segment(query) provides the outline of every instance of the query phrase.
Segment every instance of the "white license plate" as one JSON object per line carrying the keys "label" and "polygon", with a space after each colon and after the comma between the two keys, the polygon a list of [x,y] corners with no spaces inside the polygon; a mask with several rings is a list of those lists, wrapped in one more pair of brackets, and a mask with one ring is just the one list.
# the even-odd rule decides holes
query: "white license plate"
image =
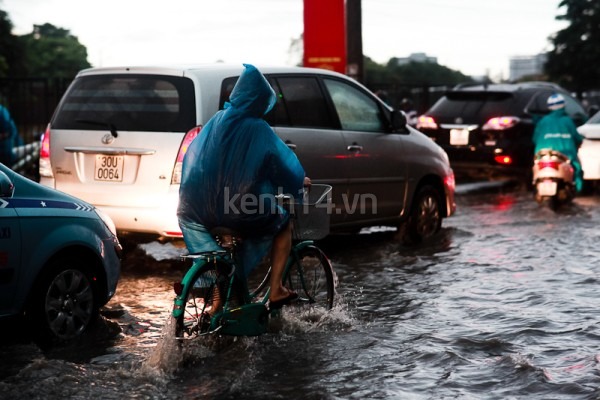
{"label": "white license plate", "polygon": [[450,132],[450,144],[453,145],[467,145],[469,141],[469,131],[466,129],[451,129]]}
{"label": "white license plate", "polygon": [[123,176],[124,156],[100,155],[96,155],[94,179],[98,181],[109,181],[120,182],[123,180]]}
{"label": "white license plate", "polygon": [[557,183],[553,181],[542,181],[537,184],[537,191],[540,196],[553,196],[556,194],[557,190]]}

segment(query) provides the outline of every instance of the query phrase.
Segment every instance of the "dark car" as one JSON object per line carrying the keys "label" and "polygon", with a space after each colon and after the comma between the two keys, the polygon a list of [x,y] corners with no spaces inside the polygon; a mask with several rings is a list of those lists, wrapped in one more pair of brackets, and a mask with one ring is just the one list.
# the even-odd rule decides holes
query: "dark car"
{"label": "dark car", "polygon": [[505,175],[529,173],[532,165],[533,153],[532,136],[536,121],[549,111],[546,102],[548,97],[555,92],[565,96],[566,110],[578,126],[587,120],[587,113],[579,102],[565,90],[555,84],[543,82],[529,82],[515,84],[483,84],[459,86],[448,92],[433,105],[425,114],[419,117],[417,128],[432,139],[445,150],[450,159],[451,165],[456,174],[468,176],[499,173]]}

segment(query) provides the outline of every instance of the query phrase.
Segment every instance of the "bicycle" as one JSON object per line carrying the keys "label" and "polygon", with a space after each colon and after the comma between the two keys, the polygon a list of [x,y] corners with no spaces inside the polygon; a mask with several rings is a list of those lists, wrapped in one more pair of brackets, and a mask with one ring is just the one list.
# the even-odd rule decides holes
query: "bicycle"
{"label": "bicycle", "polygon": [[[237,246],[240,239],[236,233],[226,228],[216,228],[211,232],[222,250],[188,255],[182,257],[193,260],[193,264],[180,282],[175,284],[175,296],[172,316],[175,320],[175,337],[179,339],[189,339],[200,336],[217,333],[222,335],[243,336],[257,336],[267,332],[269,317],[278,314],[279,310],[272,310],[268,308],[270,268],[254,289],[250,289],[248,280],[244,278],[237,260]],[[293,244],[284,269],[283,282],[288,288],[297,292],[299,297],[294,304],[315,306],[330,310],[333,306],[335,292],[334,273],[331,263],[323,251],[315,245],[314,241],[325,237],[329,232],[329,221],[331,201],[331,186],[327,185],[313,184],[305,194],[305,199],[302,204],[296,204],[289,210],[293,221]],[[221,310],[211,313],[210,307],[217,298],[223,306]]]}

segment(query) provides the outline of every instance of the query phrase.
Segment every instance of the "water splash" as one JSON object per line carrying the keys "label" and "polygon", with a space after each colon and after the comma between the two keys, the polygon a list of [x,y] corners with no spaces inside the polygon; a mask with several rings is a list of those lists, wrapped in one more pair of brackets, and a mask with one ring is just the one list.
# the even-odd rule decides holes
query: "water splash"
{"label": "water splash", "polygon": [[150,375],[155,374],[164,375],[170,378],[182,362],[181,345],[175,336],[175,319],[169,315],[166,322],[163,327],[162,334],[154,348],[150,351],[148,356],[142,365],[140,370],[142,374]]}

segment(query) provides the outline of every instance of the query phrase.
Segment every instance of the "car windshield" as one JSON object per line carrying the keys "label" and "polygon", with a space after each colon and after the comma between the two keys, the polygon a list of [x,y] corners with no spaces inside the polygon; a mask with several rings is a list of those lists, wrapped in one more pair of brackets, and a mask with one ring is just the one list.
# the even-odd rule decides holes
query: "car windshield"
{"label": "car windshield", "polygon": [[430,113],[440,119],[452,119],[460,117],[466,122],[471,121],[484,121],[494,116],[511,115],[515,115],[515,103],[513,95],[508,92],[476,91],[457,91],[450,92],[433,106]]}
{"label": "car windshield", "polygon": [[187,78],[164,76],[122,74],[86,76],[77,79],[70,88],[59,106],[51,125],[56,129],[98,130],[168,132],[186,132],[195,125],[195,101],[192,81]]}

